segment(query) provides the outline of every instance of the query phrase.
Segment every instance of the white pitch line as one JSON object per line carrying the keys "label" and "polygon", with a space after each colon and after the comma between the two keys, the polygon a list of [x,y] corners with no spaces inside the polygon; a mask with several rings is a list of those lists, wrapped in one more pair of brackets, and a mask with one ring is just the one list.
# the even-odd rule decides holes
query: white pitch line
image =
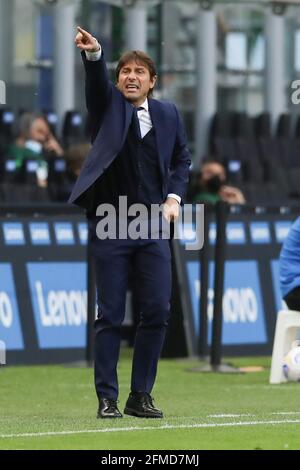
{"label": "white pitch line", "polygon": [[[258,415],[248,413],[240,414],[234,414],[232,413],[224,414],[220,413],[222,414],[213,414],[207,415],[207,418],[211,418],[215,419],[222,418],[237,418],[248,417],[248,418],[252,417],[256,417]],[[266,413],[269,415],[283,416],[288,415],[299,415],[300,413],[300,411],[288,411],[286,412],[278,412]]]}
{"label": "white pitch line", "polygon": [[251,414],[212,414],[207,416],[209,418],[232,418],[249,417],[247,418],[252,417],[256,415]]}
{"label": "white pitch line", "polygon": [[167,424],[162,426],[129,427],[95,429],[89,430],[65,431],[35,433],[13,434],[8,434],[0,435],[0,439],[11,438],[41,437],[53,436],[70,435],[100,433],[126,432],[135,431],[161,430],[180,429],[203,429],[208,428],[231,427],[256,426],[259,425],[271,425],[294,424],[300,424],[300,420],[272,420],[268,421],[259,421],[220,423],[208,423],[185,425],[171,425]]}

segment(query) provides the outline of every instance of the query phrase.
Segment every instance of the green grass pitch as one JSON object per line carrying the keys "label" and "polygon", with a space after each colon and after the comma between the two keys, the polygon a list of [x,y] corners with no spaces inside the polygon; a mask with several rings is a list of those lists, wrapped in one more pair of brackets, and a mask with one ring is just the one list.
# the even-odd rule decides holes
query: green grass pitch
{"label": "green grass pitch", "polygon": [[[239,375],[193,373],[187,370],[201,364],[196,360],[160,360],[156,385],[153,394],[157,406],[163,409],[166,417],[162,420],[149,420],[127,417],[117,420],[96,420],[97,401],[93,387],[93,369],[58,366],[18,367],[0,367],[0,449],[60,449],[133,450],[228,449],[300,449],[300,415],[299,400],[300,384],[268,385],[270,358],[239,358],[231,361],[235,366],[260,365],[264,367],[264,371]],[[119,400],[120,409],[123,409],[129,391],[131,362],[131,352],[124,349],[119,366],[120,395]]]}

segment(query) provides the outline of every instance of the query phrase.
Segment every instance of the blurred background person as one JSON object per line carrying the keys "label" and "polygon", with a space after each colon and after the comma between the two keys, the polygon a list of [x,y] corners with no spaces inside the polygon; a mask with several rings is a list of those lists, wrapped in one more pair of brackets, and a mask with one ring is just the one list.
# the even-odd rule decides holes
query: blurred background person
{"label": "blurred background person", "polygon": [[225,167],[220,163],[214,160],[207,160],[201,165],[200,171],[196,177],[196,181],[191,189],[191,193],[190,198],[192,202],[199,203],[207,203],[214,204],[222,200],[231,204],[245,204],[245,198],[241,190],[235,187],[226,184],[227,176]]}
{"label": "blurred background person", "polygon": [[21,117],[19,123],[19,130],[18,135],[14,143],[8,146],[7,153],[7,157],[16,161],[16,169],[20,170],[26,160],[38,160],[37,175],[37,179],[38,185],[42,187],[47,185],[48,166],[48,162],[51,158],[64,157],[64,151],[51,132],[49,125],[43,114],[39,113],[24,113]]}
{"label": "blurred background person", "polygon": [[300,217],[298,217],[292,226],[287,237],[284,242],[281,250],[279,262],[280,274],[280,285],[283,298],[289,309],[299,311],[300,313]]}

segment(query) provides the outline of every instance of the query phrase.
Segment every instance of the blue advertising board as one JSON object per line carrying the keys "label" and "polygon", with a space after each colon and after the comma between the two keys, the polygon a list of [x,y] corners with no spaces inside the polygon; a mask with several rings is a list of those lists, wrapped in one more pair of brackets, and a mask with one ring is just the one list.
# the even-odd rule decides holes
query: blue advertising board
{"label": "blue advertising board", "polygon": [[7,353],[6,364],[71,362],[85,359],[87,335],[87,226],[85,215],[77,209],[69,206],[40,206],[36,207],[31,211],[25,207],[15,207],[6,210],[0,206],[0,249],[1,253],[0,274],[0,339],[5,345]]}
{"label": "blue advertising board", "polygon": [[50,235],[49,224],[44,222],[45,223],[30,223],[29,226],[30,235],[31,243],[34,245],[47,245],[45,246],[51,245],[51,240]]}
{"label": "blue advertising board", "polygon": [[[8,353],[8,363],[31,363],[64,362],[81,360],[85,357],[87,309],[87,270],[86,259],[88,232],[85,216],[65,207],[62,213],[47,213],[48,207],[45,213],[21,215],[0,216],[0,246],[1,252],[0,275],[0,341],[5,342]],[[281,245],[296,215],[279,213],[269,214],[252,214],[230,214],[226,229],[226,254],[223,305],[223,345],[227,354],[269,354],[272,348],[274,329],[277,313],[283,306],[279,285],[278,260]],[[185,243],[174,240],[175,254],[175,275],[180,277],[177,302],[172,308],[181,310],[181,331],[190,330],[186,337],[193,337],[193,345],[187,352],[196,354],[199,329],[200,261],[200,250],[185,250]],[[213,217],[209,225],[209,253],[208,318],[208,340],[211,336],[214,295],[214,254],[216,239],[216,223]],[[196,235],[194,224],[187,224],[183,231],[183,242],[190,242]]]}
{"label": "blue advertising board", "polygon": [[[222,343],[225,353],[232,354],[271,354],[272,348],[275,324],[278,311],[285,307],[280,290],[279,279],[279,255],[282,244],[288,233],[294,219],[298,216],[299,210],[282,211],[281,208],[260,211],[252,210],[247,212],[247,206],[244,214],[242,208],[235,212],[229,212],[226,227],[226,250],[224,272],[224,288],[222,304]],[[197,354],[200,327],[200,294],[201,290],[200,269],[201,252],[197,251],[186,252],[184,245],[174,243],[175,260],[181,288],[184,293],[181,298],[189,354]],[[208,238],[205,242],[209,261],[208,291],[207,289],[208,345],[211,341],[213,312],[214,308],[214,263],[217,229],[214,213],[212,213],[208,222]]]}
{"label": "blue advertising board", "polygon": [[7,350],[23,350],[24,346],[23,338],[21,329],[20,316],[14,278],[13,279],[12,265],[8,263],[0,263],[0,340],[4,342]]}
{"label": "blue advertising board", "polygon": [[39,344],[39,348],[84,348],[86,343],[87,301],[86,274],[86,263],[66,262],[52,262],[48,263],[27,263],[27,269],[32,303]]}
{"label": "blue advertising board", "polygon": [[5,222],[4,224],[3,222],[3,226],[4,244],[12,246],[25,245],[25,239],[24,235],[23,224],[18,222]]}
{"label": "blue advertising board", "polygon": [[[259,279],[258,267],[256,261],[227,261],[225,265],[225,275],[223,301],[223,344],[225,345],[266,343],[267,339],[264,313],[261,289]],[[197,261],[189,261],[187,265],[188,280],[193,309],[194,320],[197,333],[199,333],[199,321],[198,308],[200,296],[199,267]],[[213,284],[214,278],[213,274],[214,267],[214,263],[210,262],[209,273],[210,282],[208,294],[208,318],[209,324],[208,334],[209,340],[211,337],[211,331],[213,315],[213,307],[214,293]]]}

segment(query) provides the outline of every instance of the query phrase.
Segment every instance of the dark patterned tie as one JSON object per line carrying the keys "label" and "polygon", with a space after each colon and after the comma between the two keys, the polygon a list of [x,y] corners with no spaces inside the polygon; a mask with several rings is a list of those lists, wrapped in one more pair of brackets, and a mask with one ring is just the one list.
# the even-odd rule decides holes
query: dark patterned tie
{"label": "dark patterned tie", "polygon": [[133,116],[132,120],[134,129],[137,137],[139,138],[137,139],[142,139],[141,131],[140,126],[140,124],[138,116],[138,111],[144,109],[143,107],[137,107],[139,108],[134,107],[133,112]]}

